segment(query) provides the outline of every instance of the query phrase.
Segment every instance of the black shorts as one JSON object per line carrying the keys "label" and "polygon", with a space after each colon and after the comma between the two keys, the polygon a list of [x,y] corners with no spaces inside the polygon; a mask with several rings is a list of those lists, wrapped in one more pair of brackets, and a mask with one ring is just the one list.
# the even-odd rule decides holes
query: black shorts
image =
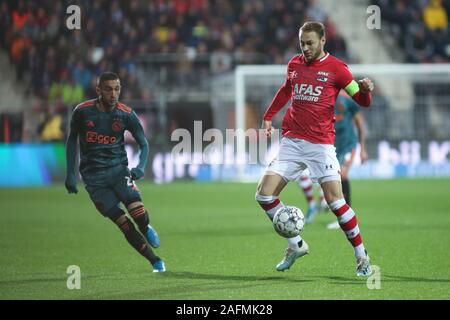
{"label": "black shorts", "polygon": [[107,217],[107,213],[121,202],[127,205],[132,202],[137,201],[141,201],[140,193],[135,183],[132,179],[129,169],[125,166],[121,165],[111,168],[98,170],[89,174],[83,174],[83,180],[85,184],[85,187],[91,199],[100,213]]}

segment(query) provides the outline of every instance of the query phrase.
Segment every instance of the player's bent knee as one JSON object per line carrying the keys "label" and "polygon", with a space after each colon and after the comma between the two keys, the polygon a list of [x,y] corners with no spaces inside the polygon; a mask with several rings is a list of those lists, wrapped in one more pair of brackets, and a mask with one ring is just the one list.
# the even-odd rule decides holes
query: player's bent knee
{"label": "player's bent knee", "polygon": [[135,207],[144,205],[143,204],[142,199],[139,197],[132,197],[132,198],[126,200],[124,203],[128,211],[131,209],[133,209]]}
{"label": "player's bent knee", "polygon": [[342,199],[343,197],[342,189],[340,180],[322,180],[321,182],[321,186],[324,193],[325,198],[328,204],[329,204],[335,201]]}
{"label": "player's bent knee", "polygon": [[143,207],[144,206],[142,201],[136,201],[129,203],[127,206],[127,208],[128,212],[132,211],[134,209],[139,207]]}
{"label": "player's bent knee", "polygon": [[260,184],[257,189],[256,194],[259,194],[263,196],[271,196],[275,193],[274,190],[270,190],[274,188],[270,188],[270,187],[263,185],[265,184]]}
{"label": "player's bent knee", "polygon": [[145,215],[146,211],[145,207],[144,207],[143,203],[138,201],[138,202],[131,203],[127,208],[129,213],[133,218],[134,219],[140,218],[141,216]]}
{"label": "player's bent knee", "polygon": [[282,189],[286,186],[287,182],[282,176],[276,173],[272,172],[266,172],[266,173],[262,178],[257,187],[257,193],[267,196],[274,195],[278,196]]}
{"label": "player's bent knee", "polygon": [[134,230],[135,228],[133,224],[130,219],[126,216],[126,214],[121,208],[117,207],[115,207],[107,212],[107,216],[115,223],[124,234],[126,234],[129,232]]}
{"label": "player's bent knee", "polygon": [[345,202],[344,197],[341,191],[337,192],[333,191],[329,192],[331,191],[325,192],[324,190],[324,195],[327,202],[330,208],[333,206],[331,205],[337,201],[339,201],[344,200],[344,202]]}

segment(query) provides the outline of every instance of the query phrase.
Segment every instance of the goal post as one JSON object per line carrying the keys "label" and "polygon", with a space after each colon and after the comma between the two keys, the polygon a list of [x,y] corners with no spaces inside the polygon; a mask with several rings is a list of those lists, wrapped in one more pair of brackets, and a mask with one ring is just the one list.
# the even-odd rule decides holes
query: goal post
{"label": "goal post", "polygon": [[[348,67],[356,79],[367,77],[371,78],[375,84],[371,108],[362,109],[367,121],[369,154],[373,160],[380,159],[380,143],[387,142],[398,149],[402,141],[419,142],[421,145],[419,158],[425,161],[431,157],[428,153],[430,143],[434,141],[443,142],[450,140],[450,78],[450,64],[369,64],[365,65],[353,64]],[[234,77],[235,111],[235,129],[240,129],[245,131],[248,127],[249,101],[251,101],[252,111],[259,120],[254,126],[260,127],[263,114],[270,102],[279,86],[284,82],[287,71],[287,65],[241,65],[236,67]],[[246,142],[245,137],[241,136],[236,139],[236,151],[241,154],[246,153]],[[411,159],[400,159],[405,157],[400,150],[397,159],[388,160],[407,165]],[[278,119],[275,123],[280,125],[280,119],[278,114]],[[389,157],[396,158],[393,152]]]}

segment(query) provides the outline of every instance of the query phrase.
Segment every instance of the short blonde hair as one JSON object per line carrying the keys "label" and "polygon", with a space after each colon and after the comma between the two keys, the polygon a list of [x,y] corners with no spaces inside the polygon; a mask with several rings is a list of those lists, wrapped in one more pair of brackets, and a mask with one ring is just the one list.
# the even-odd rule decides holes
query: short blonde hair
{"label": "short blonde hair", "polygon": [[322,38],[325,34],[325,26],[320,22],[305,22],[301,28],[300,27],[300,31],[305,32],[316,32],[319,36],[319,38]]}

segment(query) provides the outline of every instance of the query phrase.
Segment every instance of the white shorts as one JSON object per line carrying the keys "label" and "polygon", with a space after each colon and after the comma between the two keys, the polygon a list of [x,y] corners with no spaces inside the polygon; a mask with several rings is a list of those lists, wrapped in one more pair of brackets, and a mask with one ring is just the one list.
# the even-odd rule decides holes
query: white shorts
{"label": "white shorts", "polygon": [[340,174],[340,166],[336,156],[335,146],[327,144],[316,144],[302,139],[287,137],[283,137],[281,141],[280,148],[277,157],[270,163],[266,169],[266,174],[269,170],[281,176],[287,181],[299,180],[304,170],[309,169],[312,181],[321,183],[328,181],[341,181]]}

